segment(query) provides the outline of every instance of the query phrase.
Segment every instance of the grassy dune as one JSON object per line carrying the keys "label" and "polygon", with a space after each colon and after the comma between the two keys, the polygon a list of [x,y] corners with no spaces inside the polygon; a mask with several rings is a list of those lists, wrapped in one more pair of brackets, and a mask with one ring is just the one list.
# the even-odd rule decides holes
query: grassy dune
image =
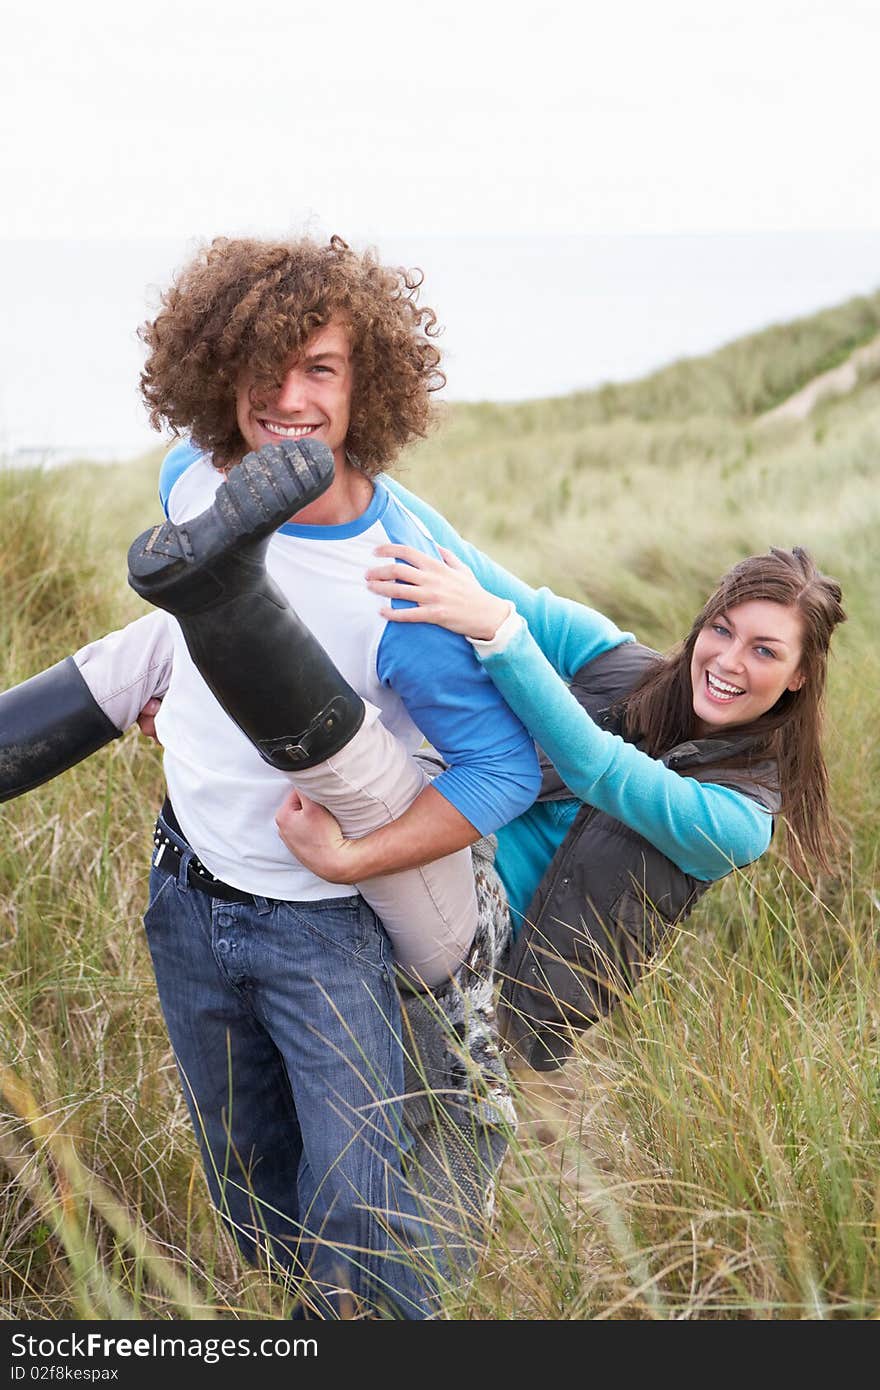
{"label": "grassy dune", "polygon": [[[784,865],[782,840],[758,867],[714,889],[632,1003],[586,1038],[578,1058],[551,1079],[519,1078],[522,1131],[505,1167],[496,1226],[474,1287],[448,1295],[449,1315],[472,1318],[664,1318],[876,1316],[880,1309],[878,1143],[880,1132],[877,826],[880,819],[877,688],[880,382],[869,380],[801,425],[769,430],[756,417],[880,330],[880,295],[765,333],[634,384],[514,407],[464,406],[405,460],[399,473],[473,539],[526,577],[597,605],[652,644],[671,644],[726,564],[771,544],[803,543],[844,583],[849,616],[832,661],[828,751],[843,842],[837,874],[809,886]],[[0,1317],[283,1316],[284,1293],[261,1272],[244,1270],[211,1210],[160,1015],[139,919],[146,893],[148,834],[162,786],[158,752],[131,734],[61,779],[0,811]],[[123,582],[126,541],[155,515],[156,457],[121,469],[83,467],[46,475],[0,474],[3,687],[19,680],[142,610]]]}

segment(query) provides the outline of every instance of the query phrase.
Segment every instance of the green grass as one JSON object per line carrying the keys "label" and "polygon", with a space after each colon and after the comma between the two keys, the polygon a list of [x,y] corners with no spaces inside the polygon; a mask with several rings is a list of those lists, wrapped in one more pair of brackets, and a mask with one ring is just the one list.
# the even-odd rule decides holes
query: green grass
{"label": "green grass", "polygon": [[[880,1309],[880,1082],[877,1074],[880,774],[875,708],[880,684],[878,567],[880,384],[866,380],[850,398],[824,405],[805,424],[765,431],[753,417],[880,329],[879,295],[619,387],[521,406],[461,407],[404,462],[400,475],[470,537],[524,576],[596,605],[655,645],[675,641],[719,573],[734,559],[774,544],[804,543],[844,585],[850,620],[838,635],[830,679],[828,754],[844,845],[837,874],[809,887],[786,869],[779,842],[759,866],[716,887],[631,1003],[590,1035],[563,1074],[520,1078],[522,1130],[504,1169],[497,1220],[477,1280],[447,1297],[449,1316],[484,1319],[876,1317]],[[212,1211],[164,1030],[139,920],[145,897],[150,824],[162,790],[158,752],[131,733],[69,774],[0,811],[0,1317],[281,1317],[284,1295],[263,1273],[244,1269]],[[48,474],[0,473],[3,686],[14,683],[143,610],[123,582],[126,543],[155,516],[156,458],[122,469],[83,467]]]}

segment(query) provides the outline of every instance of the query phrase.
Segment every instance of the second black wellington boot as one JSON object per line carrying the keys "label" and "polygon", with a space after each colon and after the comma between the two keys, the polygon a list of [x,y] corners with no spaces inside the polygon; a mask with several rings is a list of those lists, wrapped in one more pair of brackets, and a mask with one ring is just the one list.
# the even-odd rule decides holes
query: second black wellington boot
{"label": "second black wellington boot", "polygon": [[323,493],[334,480],[333,453],[322,443],[306,438],[263,447],[231,469],[217,491],[212,505],[191,521],[179,524],[168,521],[139,536],[128,550],[129,584],[145,599],[178,619],[193,661],[215,697],[268,763],[287,772],[311,767],[327,759],[347,744],[363,723],[364,705],[266,571],[265,556],[270,538],[280,525]]}

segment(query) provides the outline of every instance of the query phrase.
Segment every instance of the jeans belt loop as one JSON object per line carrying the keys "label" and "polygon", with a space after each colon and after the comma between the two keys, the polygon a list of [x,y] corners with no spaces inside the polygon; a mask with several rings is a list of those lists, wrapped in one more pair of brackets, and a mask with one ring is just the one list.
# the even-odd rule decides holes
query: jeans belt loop
{"label": "jeans belt loop", "polygon": [[177,881],[178,887],[184,892],[188,892],[190,888],[188,877],[188,871],[190,863],[193,857],[193,850],[187,849],[181,853]]}
{"label": "jeans belt loop", "polygon": [[[169,801],[165,801],[154,828],[154,842],[156,849],[152,862],[155,867],[166,862],[166,856],[177,856],[179,863],[176,867],[175,877],[181,889],[186,892],[191,888],[223,901],[255,906],[255,896],[223,882],[209,872],[183,834]],[[272,912],[272,900],[262,899],[264,912]],[[175,872],[169,862],[166,871]]]}

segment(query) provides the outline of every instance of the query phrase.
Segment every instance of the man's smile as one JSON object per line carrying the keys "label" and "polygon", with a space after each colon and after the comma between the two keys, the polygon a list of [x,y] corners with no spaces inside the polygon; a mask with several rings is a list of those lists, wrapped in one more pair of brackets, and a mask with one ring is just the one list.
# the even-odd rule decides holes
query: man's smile
{"label": "man's smile", "polygon": [[317,424],[286,424],[262,418],[259,421],[260,426],[269,433],[284,438],[296,439],[312,434],[321,427]]}

